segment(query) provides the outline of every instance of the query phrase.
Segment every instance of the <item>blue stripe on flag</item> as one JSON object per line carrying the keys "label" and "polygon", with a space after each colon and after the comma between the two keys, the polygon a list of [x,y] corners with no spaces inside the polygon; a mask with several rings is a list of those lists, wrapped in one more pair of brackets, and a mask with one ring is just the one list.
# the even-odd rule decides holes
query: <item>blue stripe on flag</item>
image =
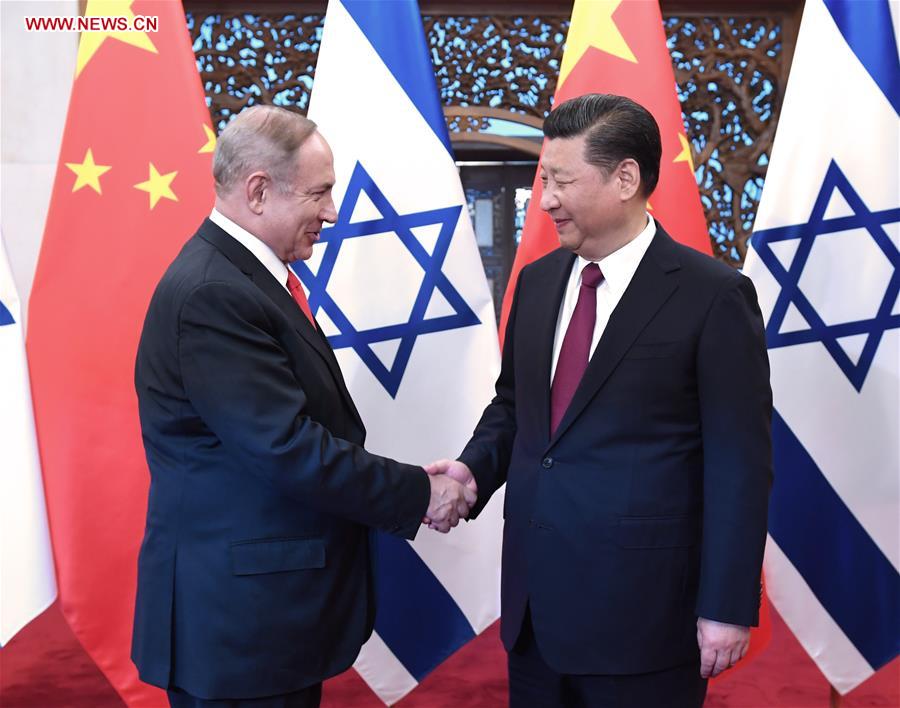
{"label": "blue stripe on flag", "polygon": [[394,0],[390,2],[374,2],[370,0],[341,0],[344,6],[370,42],[382,60],[450,154],[453,155],[442,108],[437,91],[430,53],[427,45],[417,0]]}
{"label": "blue stripe on flag", "polygon": [[11,313],[7,307],[0,301],[0,326],[4,326],[14,324],[15,321]]}
{"label": "blue stripe on flag", "polygon": [[887,98],[896,112],[900,114],[900,59],[888,0],[824,0],[824,3],[849,46]]}
{"label": "blue stripe on flag", "polygon": [[[877,670],[900,653],[900,575],[828,482],[777,411],[773,417],[772,432],[776,474],[770,504],[769,532],[829,614],[872,667]],[[865,469],[860,469],[860,483],[864,483]]]}
{"label": "blue stripe on flag", "polygon": [[473,629],[451,596],[407,541],[379,532],[376,536],[377,562],[377,608],[375,628],[380,637],[413,677],[419,681],[460,647],[475,636]]}

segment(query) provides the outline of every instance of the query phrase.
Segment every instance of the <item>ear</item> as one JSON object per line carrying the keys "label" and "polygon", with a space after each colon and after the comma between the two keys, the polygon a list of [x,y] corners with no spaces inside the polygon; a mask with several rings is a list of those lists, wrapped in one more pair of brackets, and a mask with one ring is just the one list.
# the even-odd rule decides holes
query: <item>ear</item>
{"label": "ear", "polygon": [[639,191],[641,186],[640,169],[636,161],[632,158],[624,158],[616,168],[616,177],[618,181],[620,192],[620,197],[623,201],[627,201],[633,198]]}
{"label": "ear", "polygon": [[268,174],[261,171],[257,171],[248,176],[245,182],[245,190],[248,207],[251,212],[258,215],[262,213],[271,185],[271,180]]}

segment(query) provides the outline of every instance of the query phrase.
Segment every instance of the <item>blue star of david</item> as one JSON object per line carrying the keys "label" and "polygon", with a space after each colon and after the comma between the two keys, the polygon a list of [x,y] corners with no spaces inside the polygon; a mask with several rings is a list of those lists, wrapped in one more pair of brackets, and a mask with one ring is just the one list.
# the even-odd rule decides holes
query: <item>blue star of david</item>
{"label": "blue star of david", "polygon": [[[350,180],[335,225],[322,231],[320,241],[326,245],[320,266],[316,274],[302,261],[293,264],[295,271],[309,290],[309,304],[314,315],[320,307],[328,315],[340,332],[328,338],[334,349],[352,348],[393,399],[397,395],[416,340],[420,336],[479,324],[480,320],[441,270],[463,205],[458,205],[402,215],[397,212],[361,164],[357,162]],[[423,278],[408,321],[380,327],[357,330],[326,289],[343,243],[347,239],[386,234],[394,232],[423,269]],[[381,218],[349,223],[362,192],[366,194],[381,214]],[[410,229],[439,223],[441,227],[433,253],[429,254]],[[371,344],[398,339],[401,344],[389,369],[375,354]],[[427,307],[435,290],[439,291],[454,310],[452,314],[425,319]]]}
{"label": "blue star of david", "polygon": [[[900,207],[874,212],[869,210],[833,159],[829,166],[807,223],[775,228],[757,232],[753,238],[754,248],[782,287],[766,329],[767,342],[770,349],[820,341],[856,390],[861,391],[883,335],[887,330],[900,327],[900,314],[891,314],[900,286],[900,253],[884,229],[885,225],[900,221]],[[875,316],[869,319],[827,325],[800,289],[799,282],[815,240],[852,229],[865,229],[893,266],[893,272]],[[825,219],[824,214],[835,189],[842,195],[854,213],[849,216]],[[860,358],[855,364],[837,341],[844,336],[867,334]],[[789,268],[784,267],[771,248],[771,244],[790,240],[799,240],[798,248]],[[809,325],[808,329],[784,333],[779,333],[790,304],[794,305]],[[849,272],[846,277],[864,277]]]}
{"label": "blue star of david", "polygon": [[0,327],[16,323],[9,309],[0,300]]}

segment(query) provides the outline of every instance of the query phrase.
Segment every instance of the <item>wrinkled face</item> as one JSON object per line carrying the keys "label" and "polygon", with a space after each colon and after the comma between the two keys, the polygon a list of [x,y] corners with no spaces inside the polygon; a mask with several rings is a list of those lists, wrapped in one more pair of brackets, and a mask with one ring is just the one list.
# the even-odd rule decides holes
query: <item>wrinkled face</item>
{"label": "wrinkled face", "polygon": [[614,170],[608,178],[596,165],[589,164],[585,159],[586,135],[569,138],[559,138],[547,140],[541,161],[540,172],[543,188],[540,206],[553,219],[561,246],[588,258],[599,244],[622,223],[624,218],[621,186]]}
{"label": "wrinkled face", "polygon": [[313,246],[318,240],[324,222],[334,223],[337,215],[332,197],[332,190],[335,180],[332,151],[323,137],[317,131],[298,148],[296,158],[297,174],[288,192],[271,186],[267,190],[263,214],[264,222],[262,238],[282,261],[289,262],[308,259],[312,254]]}

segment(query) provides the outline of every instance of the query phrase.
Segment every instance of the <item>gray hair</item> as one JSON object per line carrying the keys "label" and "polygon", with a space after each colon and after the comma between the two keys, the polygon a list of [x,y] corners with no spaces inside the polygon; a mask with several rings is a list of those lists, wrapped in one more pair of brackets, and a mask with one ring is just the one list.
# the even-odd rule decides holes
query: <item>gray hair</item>
{"label": "gray hair", "polygon": [[256,105],[243,110],[227,125],[217,139],[213,160],[213,171],[216,193],[221,196],[227,194],[242,180],[253,172],[264,171],[270,175],[276,188],[284,192],[289,190],[297,176],[296,151],[316,131],[316,124],[300,114],[285,108],[269,105]]}

